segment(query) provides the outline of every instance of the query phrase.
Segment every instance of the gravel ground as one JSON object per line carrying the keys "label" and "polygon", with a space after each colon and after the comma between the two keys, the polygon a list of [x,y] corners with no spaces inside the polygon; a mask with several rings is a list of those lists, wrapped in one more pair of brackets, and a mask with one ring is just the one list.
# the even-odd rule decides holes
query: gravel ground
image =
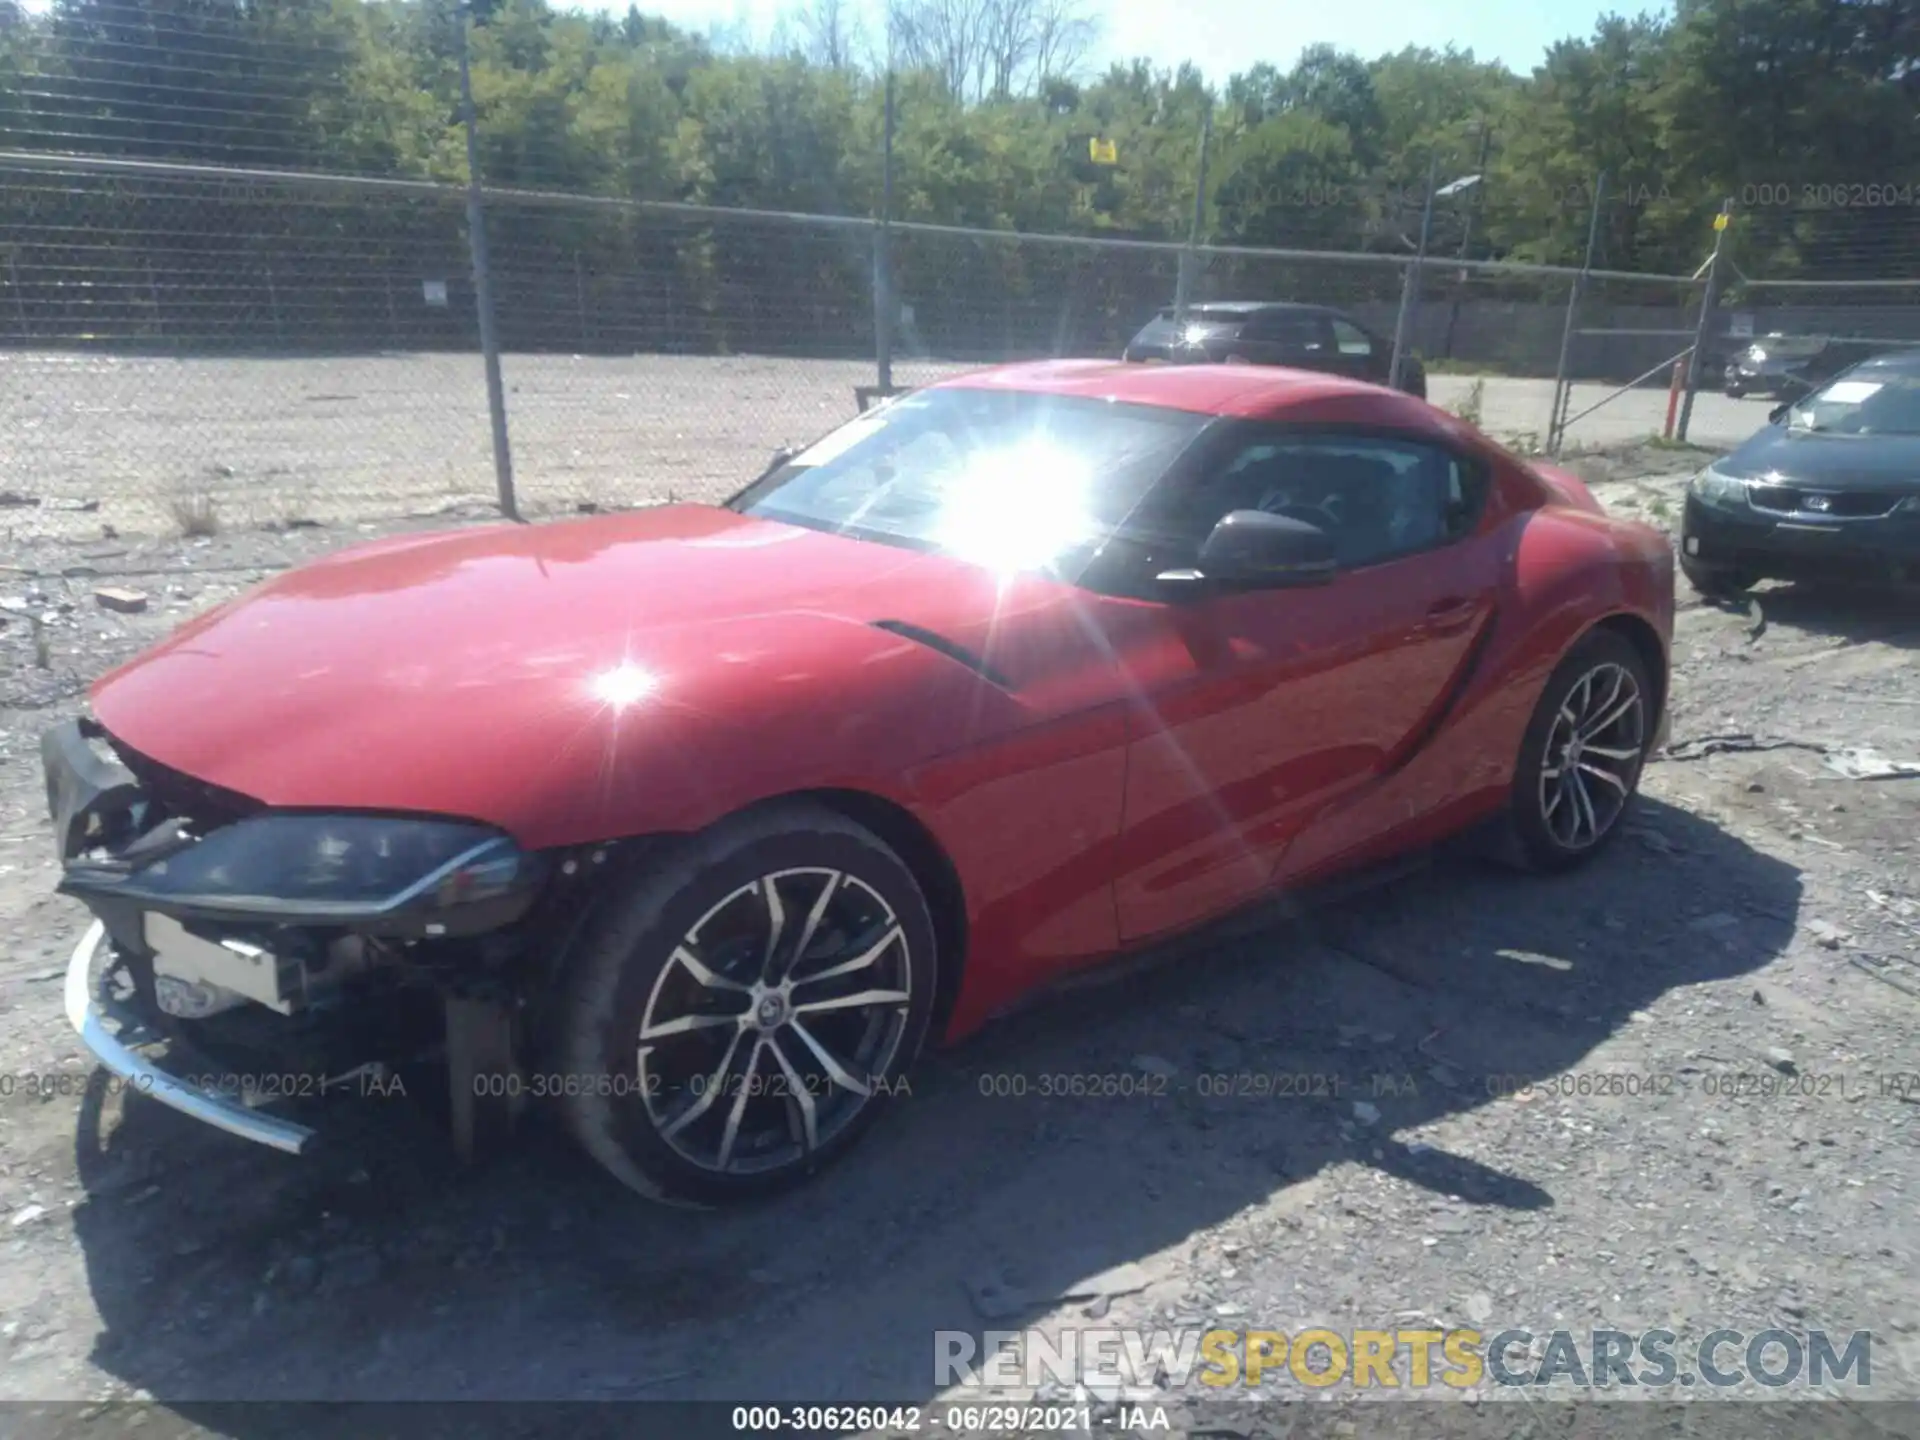
{"label": "gravel ground", "polygon": [[[1370,894],[1031,1010],[923,1067],[910,1101],[821,1182],[776,1205],[716,1216],[638,1206],[556,1139],[535,1133],[517,1153],[464,1172],[412,1102],[343,1100],[329,1107],[338,1142],[300,1162],[228,1139],[150,1103],[104,1095],[60,1016],[60,978],[82,911],[56,896],[34,739],[101,669],[268,571],[355,538],[349,526],[168,541],[23,544],[0,593],[56,620],[0,626],[0,1072],[57,1080],[0,1098],[0,1400],[157,1399],[142,1436],[354,1434],[317,1412],[207,1411],[216,1399],[933,1399],[931,1332],[1034,1326],[1476,1327],[1874,1331],[1872,1397],[1920,1397],[1920,949],[1920,779],[1844,779],[1831,763],[1845,746],[1920,760],[1920,622],[1902,597],[1769,587],[1746,609],[1682,601],[1671,752],[1650,768],[1635,825],[1599,864],[1568,878],[1528,880],[1449,858]],[[1668,519],[1699,456],[1647,449],[1580,461],[1609,504]],[[1892,1410],[1844,1403],[1802,1422],[1791,1404],[1742,1409],[1738,1431],[1687,1423],[1657,1433],[1901,1434]],[[1168,1093],[1153,1099],[988,1098],[997,1077],[1165,1074]],[[1201,1076],[1330,1076],[1338,1098],[1205,1096]],[[1173,1397],[1174,1434],[1344,1434],[1241,1408],[1222,1430]],[[88,591],[111,572],[156,598],[144,616],[97,611]],[[1106,1294],[1005,1310],[1009,1291],[1038,1295],[1126,1264]],[[128,1417],[64,1409],[43,1418],[51,1435],[119,1434]],[[1447,1433],[1475,1408],[1423,1406],[1413,1434]],[[574,1436],[577,1413],[533,1411],[522,1434]],[[1778,1095],[1726,1094],[1732,1075],[1793,1079]],[[1639,1095],[1580,1093],[1594,1077],[1638,1077]]]}
{"label": "gravel ground", "polygon": [[[0,360],[0,541],[97,536],[102,522],[126,534],[168,533],[180,515],[209,507],[227,523],[253,525],[302,519],[334,522],[401,517],[496,494],[481,364],[471,355],[393,354],[321,359],[181,359],[14,351]],[[854,412],[854,387],[874,382],[871,364],[741,357],[513,356],[503,362],[518,493],[528,513],[665,498],[720,499],[758,471],[773,448],[811,440]],[[1552,382],[1487,378],[1481,404],[1484,427],[1501,437],[1545,434]],[[1641,389],[1571,427],[1575,445],[1611,445],[1637,440],[1662,429],[1666,392]],[[1761,424],[1770,401],[1699,396],[1692,434],[1704,443],[1734,444]],[[908,361],[896,369],[897,384],[920,385],[967,367]],[[1430,385],[1435,402],[1452,407],[1468,396],[1472,378],[1440,375]],[[1606,386],[1576,386],[1569,416],[1603,399]]]}

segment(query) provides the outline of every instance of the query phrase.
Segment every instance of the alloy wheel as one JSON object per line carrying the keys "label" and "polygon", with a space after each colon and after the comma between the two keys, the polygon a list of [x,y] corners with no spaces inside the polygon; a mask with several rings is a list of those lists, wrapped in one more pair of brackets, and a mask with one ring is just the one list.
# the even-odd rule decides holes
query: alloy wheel
{"label": "alloy wheel", "polygon": [[687,930],[656,979],[643,1014],[637,1044],[640,1094],[656,1134],[684,1160],[712,1174],[756,1174],[804,1163],[855,1119],[885,1086],[907,1028],[915,960],[899,918],[875,888],[847,871],[809,866],[770,872],[726,895]]}
{"label": "alloy wheel", "polygon": [[1549,732],[1539,779],[1540,816],[1552,840],[1570,852],[1589,849],[1607,835],[1623,811],[1634,789],[1646,744],[1646,705],[1638,681],[1622,664],[1603,663],[1587,671],[1567,692]]}

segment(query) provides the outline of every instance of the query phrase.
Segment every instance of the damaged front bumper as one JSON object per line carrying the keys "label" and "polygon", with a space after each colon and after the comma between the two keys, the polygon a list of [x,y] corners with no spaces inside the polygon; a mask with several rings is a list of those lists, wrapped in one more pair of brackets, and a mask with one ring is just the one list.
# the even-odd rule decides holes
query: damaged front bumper
{"label": "damaged front bumper", "polygon": [[65,978],[64,1009],[68,1020],[89,1050],[109,1071],[127,1082],[128,1089],[233,1135],[292,1154],[301,1154],[316,1135],[311,1128],[254,1110],[244,1104],[170,1075],[137,1053],[144,1022],[131,1007],[116,999],[105,984],[106,926],[96,919],[88,928],[72,956]]}
{"label": "damaged front bumper", "polygon": [[[546,892],[550,857],[527,854],[497,829],[442,817],[284,812],[200,784],[129,750],[88,719],[56,726],[41,737],[47,795],[63,868],[59,892],[84,901],[94,917],[66,969],[64,1007],[69,1022],[98,1060],[131,1090],[235,1136],[299,1155],[316,1132],[257,1107],[329,1091],[440,1047],[465,1067],[511,1065],[515,988],[528,934],[544,931],[544,916],[529,918]],[[173,1071],[193,1070],[172,1057],[208,1053],[216,1062],[205,1075],[187,1079],[149,1058],[164,1042]],[[455,1094],[456,1143],[471,1147],[472,1095]],[[235,1036],[244,1059],[231,1061]]]}

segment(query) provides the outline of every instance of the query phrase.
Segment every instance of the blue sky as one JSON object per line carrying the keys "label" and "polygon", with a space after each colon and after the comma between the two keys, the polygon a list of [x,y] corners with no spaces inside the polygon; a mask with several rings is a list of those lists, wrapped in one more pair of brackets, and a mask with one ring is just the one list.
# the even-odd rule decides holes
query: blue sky
{"label": "blue sky", "polygon": [[[1169,66],[1191,59],[1214,83],[1263,59],[1285,69],[1305,45],[1324,42],[1370,57],[1412,44],[1440,49],[1450,43],[1483,59],[1497,59],[1523,74],[1531,70],[1554,40],[1588,34],[1599,17],[1609,11],[1632,14],[1667,10],[1658,0],[1617,0],[1453,0],[1438,7],[1429,0],[1180,0],[1088,0],[1103,20],[1104,35],[1096,61],[1144,55]],[[639,8],[697,31],[742,22],[759,38],[768,35],[785,4],[778,0],[643,0]],[[624,12],[628,0],[583,0],[595,7]],[[880,0],[868,0],[877,16]]]}

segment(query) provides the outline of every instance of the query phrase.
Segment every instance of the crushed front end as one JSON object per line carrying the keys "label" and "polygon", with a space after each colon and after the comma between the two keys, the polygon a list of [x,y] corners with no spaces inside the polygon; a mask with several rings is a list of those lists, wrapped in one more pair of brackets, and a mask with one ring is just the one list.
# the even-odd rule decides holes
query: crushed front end
{"label": "crushed front end", "polygon": [[243,1138],[298,1154],[315,1131],[269,1110],[341,1088],[368,1090],[424,1060],[446,1067],[456,1143],[470,1154],[477,1129],[510,1120],[496,1101],[515,1090],[486,1079],[516,1066],[541,968],[558,953],[566,919],[584,908],[572,890],[589,858],[527,853],[497,828],[439,816],[275,809],[176,772],[117,742],[90,718],[52,727],[41,739],[48,800],[63,868],[59,891],[83,901],[95,917],[68,965],[64,998],[67,1017],[97,1058],[136,1092]]}

